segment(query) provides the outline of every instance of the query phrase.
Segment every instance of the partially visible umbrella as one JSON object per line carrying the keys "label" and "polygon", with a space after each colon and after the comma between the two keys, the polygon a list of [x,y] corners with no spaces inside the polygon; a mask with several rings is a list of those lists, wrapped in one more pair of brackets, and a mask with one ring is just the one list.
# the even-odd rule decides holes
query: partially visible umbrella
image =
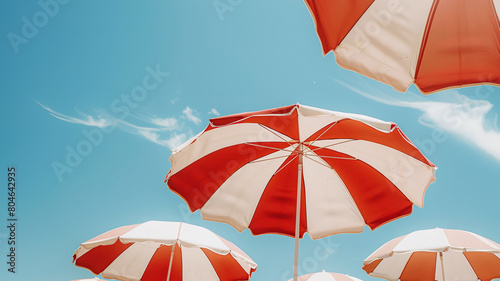
{"label": "partially visible umbrella", "polygon": [[305,0],[313,17],[324,55],[333,50],[338,65],[390,85],[396,90],[404,92],[413,83],[425,94],[448,88],[479,84],[500,84],[500,25],[499,20],[500,2],[489,0],[430,0],[408,1],[380,0]]}
{"label": "partially visible umbrella", "polygon": [[85,279],[71,280],[74,281],[105,281],[107,280],[100,279],[96,277],[94,278],[89,279]]}
{"label": "partially visible umbrella", "polygon": [[165,180],[169,188],[184,199],[192,212],[199,209],[204,219],[228,223],[240,231],[248,228],[253,234],[276,233],[295,237],[294,274],[296,278],[298,263],[298,241],[306,232],[314,239],[340,233],[362,232],[366,224],[373,229],[385,223],[412,213],[413,204],[422,207],[425,190],[435,180],[434,173],[436,167],[413,145],[396,124],[361,115],[336,112],[297,104],[279,108],[214,118],[203,132],[172,151],[170,159],[172,166]]}
{"label": "partially visible umbrella", "polygon": [[201,227],[184,223],[173,222],[150,221],[145,223],[121,227],[107,232],[81,244],[73,256],[75,265],[89,269],[95,274],[100,274],[105,278],[109,278],[130,281],[192,281],[201,279],[209,281],[225,281],[248,280],[256,269],[256,265],[246,254],[233,244],[210,231]]}
{"label": "partially visible umbrella", "polygon": [[363,268],[370,276],[384,278],[388,280],[398,280],[405,281],[413,280],[432,281],[437,280],[472,281],[477,280],[486,281],[496,278],[500,278],[500,244],[473,233],[465,231],[435,228],[435,229],[417,231],[394,239],[383,245],[366,259],[363,264]]}
{"label": "partially visible umbrella", "polygon": [[326,272],[323,270],[322,272],[306,274],[298,277],[298,281],[363,281],[359,279],[348,275],[337,273]]}

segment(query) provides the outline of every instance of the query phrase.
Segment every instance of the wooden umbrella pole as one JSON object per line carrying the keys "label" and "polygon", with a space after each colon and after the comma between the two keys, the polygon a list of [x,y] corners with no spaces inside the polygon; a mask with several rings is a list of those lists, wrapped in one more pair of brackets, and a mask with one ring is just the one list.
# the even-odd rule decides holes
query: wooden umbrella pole
{"label": "wooden umbrella pole", "polygon": [[174,243],[172,247],[171,253],[168,270],[167,277],[167,281],[170,281],[171,270],[173,262],[174,254],[176,245],[178,241],[179,241],[182,224],[182,221],[179,225],[179,228],[177,238]]}
{"label": "wooden umbrella pole", "polygon": [[295,234],[295,243],[294,262],[294,266],[293,281],[297,281],[298,262],[299,246],[300,224],[300,217],[301,195],[302,172],[303,168],[303,144],[301,143],[299,144],[298,161],[299,161],[298,168],[298,172],[297,195],[296,213]]}

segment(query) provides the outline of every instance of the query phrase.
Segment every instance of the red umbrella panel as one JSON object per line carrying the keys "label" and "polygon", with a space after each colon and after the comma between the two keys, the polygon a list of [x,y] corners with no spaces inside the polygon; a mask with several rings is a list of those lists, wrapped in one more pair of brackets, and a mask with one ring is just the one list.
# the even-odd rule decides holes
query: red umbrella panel
{"label": "red umbrella panel", "polygon": [[413,82],[425,95],[443,89],[478,84],[500,84],[500,25],[499,20],[500,0],[428,0],[410,1],[388,0],[305,0],[315,22],[317,33],[321,42],[324,54],[333,51],[338,64],[342,67],[359,73],[392,86],[396,90],[404,92]]}

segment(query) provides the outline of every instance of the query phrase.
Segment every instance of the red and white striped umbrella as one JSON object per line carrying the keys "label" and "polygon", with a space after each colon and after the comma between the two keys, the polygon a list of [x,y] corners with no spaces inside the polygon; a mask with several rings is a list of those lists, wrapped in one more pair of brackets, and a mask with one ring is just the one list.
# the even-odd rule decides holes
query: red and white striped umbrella
{"label": "red and white striped umbrella", "polygon": [[466,231],[435,228],[435,229],[417,231],[394,239],[386,243],[367,258],[363,264],[363,268],[370,276],[384,278],[388,280],[398,280],[405,281],[413,280],[432,281],[436,280],[473,281],[477,280],[486,281],[496,278],[500,278],[500,245],[490,240],[476,234]]}
{"label": "red and white striped umbrella", "polygon": [[243,252],[233,244],[210,231],[201,227],[184,223],[174,222],[149,221],[145,223],[121,227],[107,232],[92,239],[82,244],[72,257],[75,265],[89,269],[95,274],[100,274],[105,278],[117,279],[127,281],[190,281],[199,280],[201,276],[206,281],[225,281],[248,280],[256,268],[256,264]]}
{"label": "red and white striped umbrella", "polygon": [[322,271],[322,272],[306,274],[298,277],[298,281],[363,281],[359,279],[348,275],[338,273],[334,273]]}
{"label": "red and white striped umbrella", "polygon": [[296,237],[296,252],[299,238],[306,232],[314,239],[338,233],[361,232],[366,224],[373,229],[387,222],[411,213],[413,204],[422,207],[425,189],[434,181],[435,166],[423,156],[402,132],[396,124],[361,115],[329,111],[297,104],[290,106],[211,119],[207,128],[193,139],[173,150],[170,158],[171,168],[165,180],[170,189],[186,200],[192,212],[199,209],[204,219],[228,223],[240,231],[249,228],[254,235],[266,233],[277,233]]}
{"label": "red and white striped umbrella", "polygon": [[390,85],[395,89],[404,92],[413,82],[425,95],[446,88],[477,84],[500,84],[500,25],[499,20],[500,0],[421,0],[417,1],[397,0],[305,0],[315,22],[318,35],[322,44],[324,54],[334,50],[336,62],[342,67],[356,72]]}

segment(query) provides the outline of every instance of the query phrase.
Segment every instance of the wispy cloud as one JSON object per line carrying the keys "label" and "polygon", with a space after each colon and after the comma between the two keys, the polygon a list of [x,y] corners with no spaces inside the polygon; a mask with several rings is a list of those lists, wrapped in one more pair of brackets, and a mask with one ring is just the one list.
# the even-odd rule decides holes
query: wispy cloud
{"label": "wispy cloud", "polygon": [[174,130],[178,128],[178,120],[175,118],[155,118],[151,119],[151,123],[152,123],[163,128],[167,130]]}
{"label": "wispy cloud", "polygon": [[[56,111],[41,103],[36,102],[43,108],[49,112],[53,116],[66,122],[87,126],[103,128],[109,126],[114,126],[126,132],[144,137],[147,140],[156,144],[172,149],[179,146],[192,135],[192,131],[182,132],[183,127],[177,118],[171,117],[164,118],[152,117],[147,118],[134,116],[136,121],[142,124],[135,124],[115,117],[101,110],[101,114],[96,117],[76,110],[80,117],[70,116]],[[187,106],[183,111],[183,116],[196,124],[200,123],[201,119],[193,115],[193,110]]]}
{"label": "wispy cloud", "polygon": [[214,108],[212,108],[208,113],[208,114],[212,114],[218,116],[220,116],[220,113]]}
{"label": "wispy cloud", "polygon": [[121,119],[117,119],[116,124],[117,122],[117,127],[118,127],[123,130],[128,132],[135,133],[140,130],[147,131],[154,131],[158,132],[163,130],[162,129],[157,127],[145,126],[139,126],[125,121]]}
{"label": "wispy cloud", "polygon": [[161,139],[158,133],[144,130],[140,130],[137,132],[148,140],[152,142],[168,148],[172,149],[179,146],[184,142],[185,142],[187,138],[185,134],[175,134],[171,136],[167,139]]}
{"label": "wispy cloud", "polygon": [[51,115],[59,119],[67,122],[89,126],[102,128],[113,124],[114,123],[108,120],[107,120],[103,117],[98,116],[96,120],[94,117],[80,112],[78,113],[83,117],[79,118],[73,117],[57,112],[53,110],[47,106],[38,102],[37,102],[40,106],[49,111]]}
{"label": "wispy cloud", "polygon": [[185,117],[190,121],[191,121],[197,125],[199,125],[201,123],[201,119],[193,115],[193,110],[188,106],[182,111]]}
{"label": "wispy cloud", "polygon": [[493,104],[486,100],[473,99],[461,94],[455,90],[448,90],[447,95],[438,98],[424,97],[420,95],[409,94],[402,97],[398,96],[399,100],[380,93],[376,96],[346,84],[338,80],[337,82],[359,94],[382,103],[395,106],[413,108],[423,112],[419,119],[420,124],[430,127],[437,128],[457,137],[495,157],[498,160],[500,160],[500,131],[497,126],[497,121],[498,115],[492,112]]}

